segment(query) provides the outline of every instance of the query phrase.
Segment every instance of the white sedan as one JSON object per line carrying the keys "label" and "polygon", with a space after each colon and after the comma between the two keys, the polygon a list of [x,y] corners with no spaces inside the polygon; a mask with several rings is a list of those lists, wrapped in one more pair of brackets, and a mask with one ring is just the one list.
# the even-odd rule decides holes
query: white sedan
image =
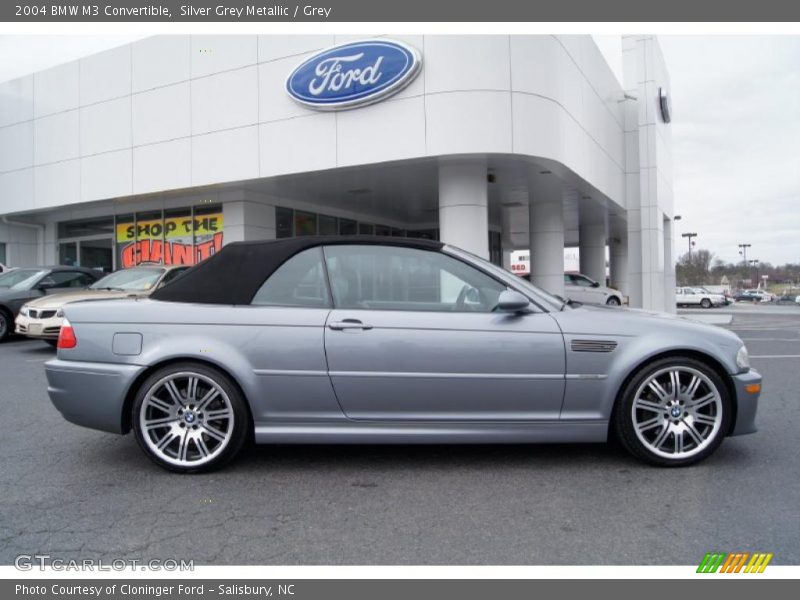
{"label": "white sedan", "polygon": [[676,290],[676,304],[679,306],[700,306],[703,308],[710,308],[714,306],[721,306],[725,304],[725,299],[724,295],[711,293],[703,288],[693,287],[678,287]]}
{"label": "white sedan", "polygon": [[565,273],[564,277],[565,295],[571,300],[585,304],[597,304],[615,306],[620,306],[623,302],[623,296],[618,290],[604,286],[583,274],[577,273]]}

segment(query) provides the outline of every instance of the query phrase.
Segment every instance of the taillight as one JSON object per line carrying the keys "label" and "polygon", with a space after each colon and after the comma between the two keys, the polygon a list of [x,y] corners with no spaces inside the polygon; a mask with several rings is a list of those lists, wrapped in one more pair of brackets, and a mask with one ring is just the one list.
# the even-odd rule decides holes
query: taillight
{"label": "taillight", "polygon": [[77,347],[77,339],[75,335],[74,330],[68,320],[64,319],[61,326],[57,343],[57,349],[71,349]]}

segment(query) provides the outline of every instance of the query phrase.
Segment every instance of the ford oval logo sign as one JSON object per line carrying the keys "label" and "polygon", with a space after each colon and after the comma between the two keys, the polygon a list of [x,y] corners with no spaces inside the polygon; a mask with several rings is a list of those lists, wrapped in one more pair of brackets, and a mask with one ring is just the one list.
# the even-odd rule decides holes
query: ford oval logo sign
{"label": "ford oval logo sign", "polygon": [[421,57],[415,49],[400,42],[389,40],[367,40],[337,46],[318,53],[300,64],[287,78],[286,87],[288,94],[298,102],[310,108],[321,110],[342,110],[377,102],[401,90],[415,78],[421,68]]}

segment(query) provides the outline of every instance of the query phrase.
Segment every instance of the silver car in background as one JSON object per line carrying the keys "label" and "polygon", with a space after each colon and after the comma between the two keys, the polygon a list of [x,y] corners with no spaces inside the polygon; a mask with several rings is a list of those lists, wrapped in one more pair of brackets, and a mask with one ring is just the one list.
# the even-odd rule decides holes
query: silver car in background
{"label": "silver car in background", "polygon": [[689,465],[710,456],[726,436],[753,432],[762,377],[750,368],[744,343],[730,331],[668,315],[608,307],[573,307],[481,258],[437,242],[396,238],[304,237],[283,240],[232,244],[146,299],[68,303],[57,358],[46,363],[49,396],[67,421],[116,434],[132,431],[145,454],[162,467],[184,473],[216,468],[233,458],[249,438],[259,443],[476,443],[603,442],[615,435],[632,454],[657,466]]}

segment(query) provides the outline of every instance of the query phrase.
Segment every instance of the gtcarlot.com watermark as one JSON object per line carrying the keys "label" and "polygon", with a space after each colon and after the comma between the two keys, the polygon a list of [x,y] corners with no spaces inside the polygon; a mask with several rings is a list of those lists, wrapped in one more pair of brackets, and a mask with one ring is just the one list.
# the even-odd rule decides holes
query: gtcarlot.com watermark
{"label": "gtcarlot.com watermark", "polygon": [[14,565],[17,570],[24,571],[40,570],[65,571],[96,571],[101,572],[150,571],[163,571],[167,572],[180,571],[194,571],[194,561],[181,559],[141,559],[131,558],[106,560],[102,559],[64,559],[45,554],[22,554],[15,557]]}

